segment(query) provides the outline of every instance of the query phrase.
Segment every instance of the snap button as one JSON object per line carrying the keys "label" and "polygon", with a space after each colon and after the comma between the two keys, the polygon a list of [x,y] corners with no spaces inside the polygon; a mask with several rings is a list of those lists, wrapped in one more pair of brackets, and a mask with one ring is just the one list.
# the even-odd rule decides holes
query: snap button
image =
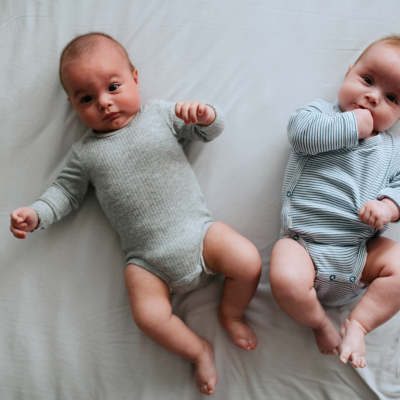
{"label": "snap button", "polygon": [[330,278],[331,282],[332,281],[337,277],[335,275],[331,275]]}
{"label": "snap button", "polygon": [[350,282],[355,282],[356,278],[354,276],[350,278]]}
{"label": "snap button", "polygon": [[291,193],[289,190],[287,193],[287,197],[291,197]]}
{"label": "snap button", "polygon": [[296,233],[293,238],[295,238],[293,239],[297,241],[298,239],[299,241],[299,237]]}

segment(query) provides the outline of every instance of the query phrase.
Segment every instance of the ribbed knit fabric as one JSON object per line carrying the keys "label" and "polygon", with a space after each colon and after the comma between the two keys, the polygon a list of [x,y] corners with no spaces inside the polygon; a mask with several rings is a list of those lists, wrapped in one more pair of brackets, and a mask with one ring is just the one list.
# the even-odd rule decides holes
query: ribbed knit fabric
{"label": "ribbed knit fabric", "polygon": [[322,303],[332,305],[346,304],[361,292],[359,282],[366,258],[366,244],[369,239],[381,234],[389,227],[386,224],[380,231],[359,220],[358,212],[362,205],[370,200],[388,197],[400,207],[400,139],[386,131],[366,140],[358,140],[356,120],[353,112],[342,112],[337,101],[332,105],[321,100],[317,100],[295,112],[289,121],[288,135],[292,150],[285,175],[282,196],[283,206],[281,216],[282,229],[281,237],[289,237],[296,240],[306,248],[314,262],[316,270],[315,288]]}
{"label": "ribbed knit fabric", "polygon": [[89,183],[93,185],[102,208],[113,226],[120,235],[127,262],[136,264],[155,274],[168,283],[171,288],[179,287],[181,293],[184,286],[190,290],[201,272],[201,249],[205,231],[213,220],[200,189],[194,173],[182,149],[179,139],[193,139],[207,142],[218,136],[223,131],[224,121],[221,111],[213,105],[217,118],[210,126],[186,125],[174,115],[175,104],[157,100],[149,100],[139,111],[135,118],[125,127],[120,130],[106,134],[90,133],[73,145],[68,158],[67,164],[51,187],[31,207],[35,209],[40,219],[39,229],[45,228],[79,207],[87,191]]}

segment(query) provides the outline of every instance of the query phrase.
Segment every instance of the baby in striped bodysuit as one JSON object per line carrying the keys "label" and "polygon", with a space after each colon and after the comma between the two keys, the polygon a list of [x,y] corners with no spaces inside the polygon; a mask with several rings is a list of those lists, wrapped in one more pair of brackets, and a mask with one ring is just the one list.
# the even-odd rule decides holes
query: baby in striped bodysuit
{"label": "baby in striped bodysuit", "polygon": [[[364,367],[366,363],[365,335],[391,318],[400,310],[400,244],[380,236],[387,228],[389,222],[400,220],[400,139],[387,131],[400,117],[400,36],[392,36],[374,42],[362,54],[355,64],[351,64],[334,105],[318,100],[296,111],[289,121],[288,134],[292,150],[285,175],[282,194],[281,235],[272,252],[270,278],[273,295],[281,308],[296,321],[312,328],[320,353],[339,355],[343,364],[350,360],[354,367]],[[341,327],[339,335],[321,305],[340,305],[348,303],[364,292],[364,295]]]}
{"label": "baby in striped bodysuit", "polygon": [[140,329],[162,347],[191,361],[195,367],[195,378],[200,392],[209,395],[214,393],[218,378],[211,344],[197,335],[171,312],[170,293],[183,293],[205,284],[211,275],[221,272],[225,279],[219,314],[219,320],[237,346],[252,351],[257,345],[257,338],[250,326],[243,320],[243,314],[257,288],[261,272],[261,260],[255,246],[224,223],[214,221],[207,207],[195,176],[181,146],[181,139],[195,139],[207,142],[220,134],[223,128],[223,115],[217,107],[194,101],[186,101],[175,104],[157,100],[141,105],[137,70],[132,65],[124,48],[109,36],[101,33],[92,33],[76,38],[65,47],[60,60],[60,77],[69,100],[82,120],[92,131],[72,146],[66,166],[51,187],[30,207],[19,208],[11,213],[11,231],[18,238],[24,239],[30,230],[45,228],[79,207],[85,196],[89,183],[93,185],[100,203],[110,222],[120,235],[123,249],[126,254],[126,281],[133,318]]}

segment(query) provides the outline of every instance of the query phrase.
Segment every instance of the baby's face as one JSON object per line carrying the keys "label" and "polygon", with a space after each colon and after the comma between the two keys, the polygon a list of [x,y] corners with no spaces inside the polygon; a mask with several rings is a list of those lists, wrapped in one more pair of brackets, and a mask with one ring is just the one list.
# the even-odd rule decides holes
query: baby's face
{"label": "baby's face", "polygon": [[140,90],[136,68],[132,71],[126,58],[111,44],[107,43],[88,58],[70,63],[63,66],[63,81],[70,101],[84,123],[98,133],[107,133],[123,128],[136,116],[140,106]]}
{"label": "baby's face", "polygon": [[351,65],[347,73],[343,84],[340,89],[338,97],[340,107],[344,111],[351,111],[357,109],[367,109],[371,112],[374,122],[373,128],[375,132],[383,131],[389,129],[400,117],[400,55],[399,51],[384,43],[380,42],[372,46],[355,65]]}

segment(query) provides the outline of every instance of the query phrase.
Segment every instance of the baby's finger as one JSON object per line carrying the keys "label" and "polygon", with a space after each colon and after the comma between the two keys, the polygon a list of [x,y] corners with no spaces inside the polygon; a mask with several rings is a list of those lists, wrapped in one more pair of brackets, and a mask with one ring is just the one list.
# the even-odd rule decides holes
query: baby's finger
{"label": "baby's finger", "polygon": [[198,108],[198,115],[203,115],[204,112],[206,108],[206,104],[202,102],[200,102]]}
{"label": "baby's finger", "polygon": [[189,112],[190,102],[185,102],[182,108],[181,112],[182,118],[186,125],[190,125],[190,121]]}
{"label": "baby's finger", "polygon": [[375,224],[376,220],[374,216],[372,214],[368,220],[368,223],[370,226],[375,228]]}
{"label": "baby's finger", "polygon": [[366,207],[366,209],[361,219],[363,222],[368,223],[369,219],[371,215],[371,213]]}
{"label": "baby's finger", "polygon": [[378,219],[375,220],[375,228],[380,229],[382,228],[384,224],[383,220],[378,218]]}
{"label": "baby's finger", "polygon": [[17,222],[15,223],[20,223],[24,221],[25,217],[24,217],[22,208],[19,208],[11,212],[10,216],[12,221]]}
{"label": "baby's finger", "polygon": [[23,229],[27,227],[27,223],[24,222],[18,223],[12,220],[12,226],[18,229]]}
{"label": "baby's finger", "polygon": [[10,226],[10,230],[16,238],[21,239],[25,239],[26,237],[26,232],[20,230],[15,228],[12,226]]}
{"label": "baby's finger", "polygon": [[362,220],[363,216],[365,212],[366,208],[365,206],[362,206],[360,209],[358,214],[360,219]]}
{"label": "baby's finger", "polygon": [[181,113],[182,107],[184,103],[185,102],[178,102],[177,104],[176,102],[175,109],[175,113],[178,118],[182,119],[182,115]]}
{"label": "baby's finger", "polygon": [[190,117],[190,121],[194,124],[198,123],[197,122],[197,116],[199,103],[197,102],[192,102],[190,106],[189,113]]}

